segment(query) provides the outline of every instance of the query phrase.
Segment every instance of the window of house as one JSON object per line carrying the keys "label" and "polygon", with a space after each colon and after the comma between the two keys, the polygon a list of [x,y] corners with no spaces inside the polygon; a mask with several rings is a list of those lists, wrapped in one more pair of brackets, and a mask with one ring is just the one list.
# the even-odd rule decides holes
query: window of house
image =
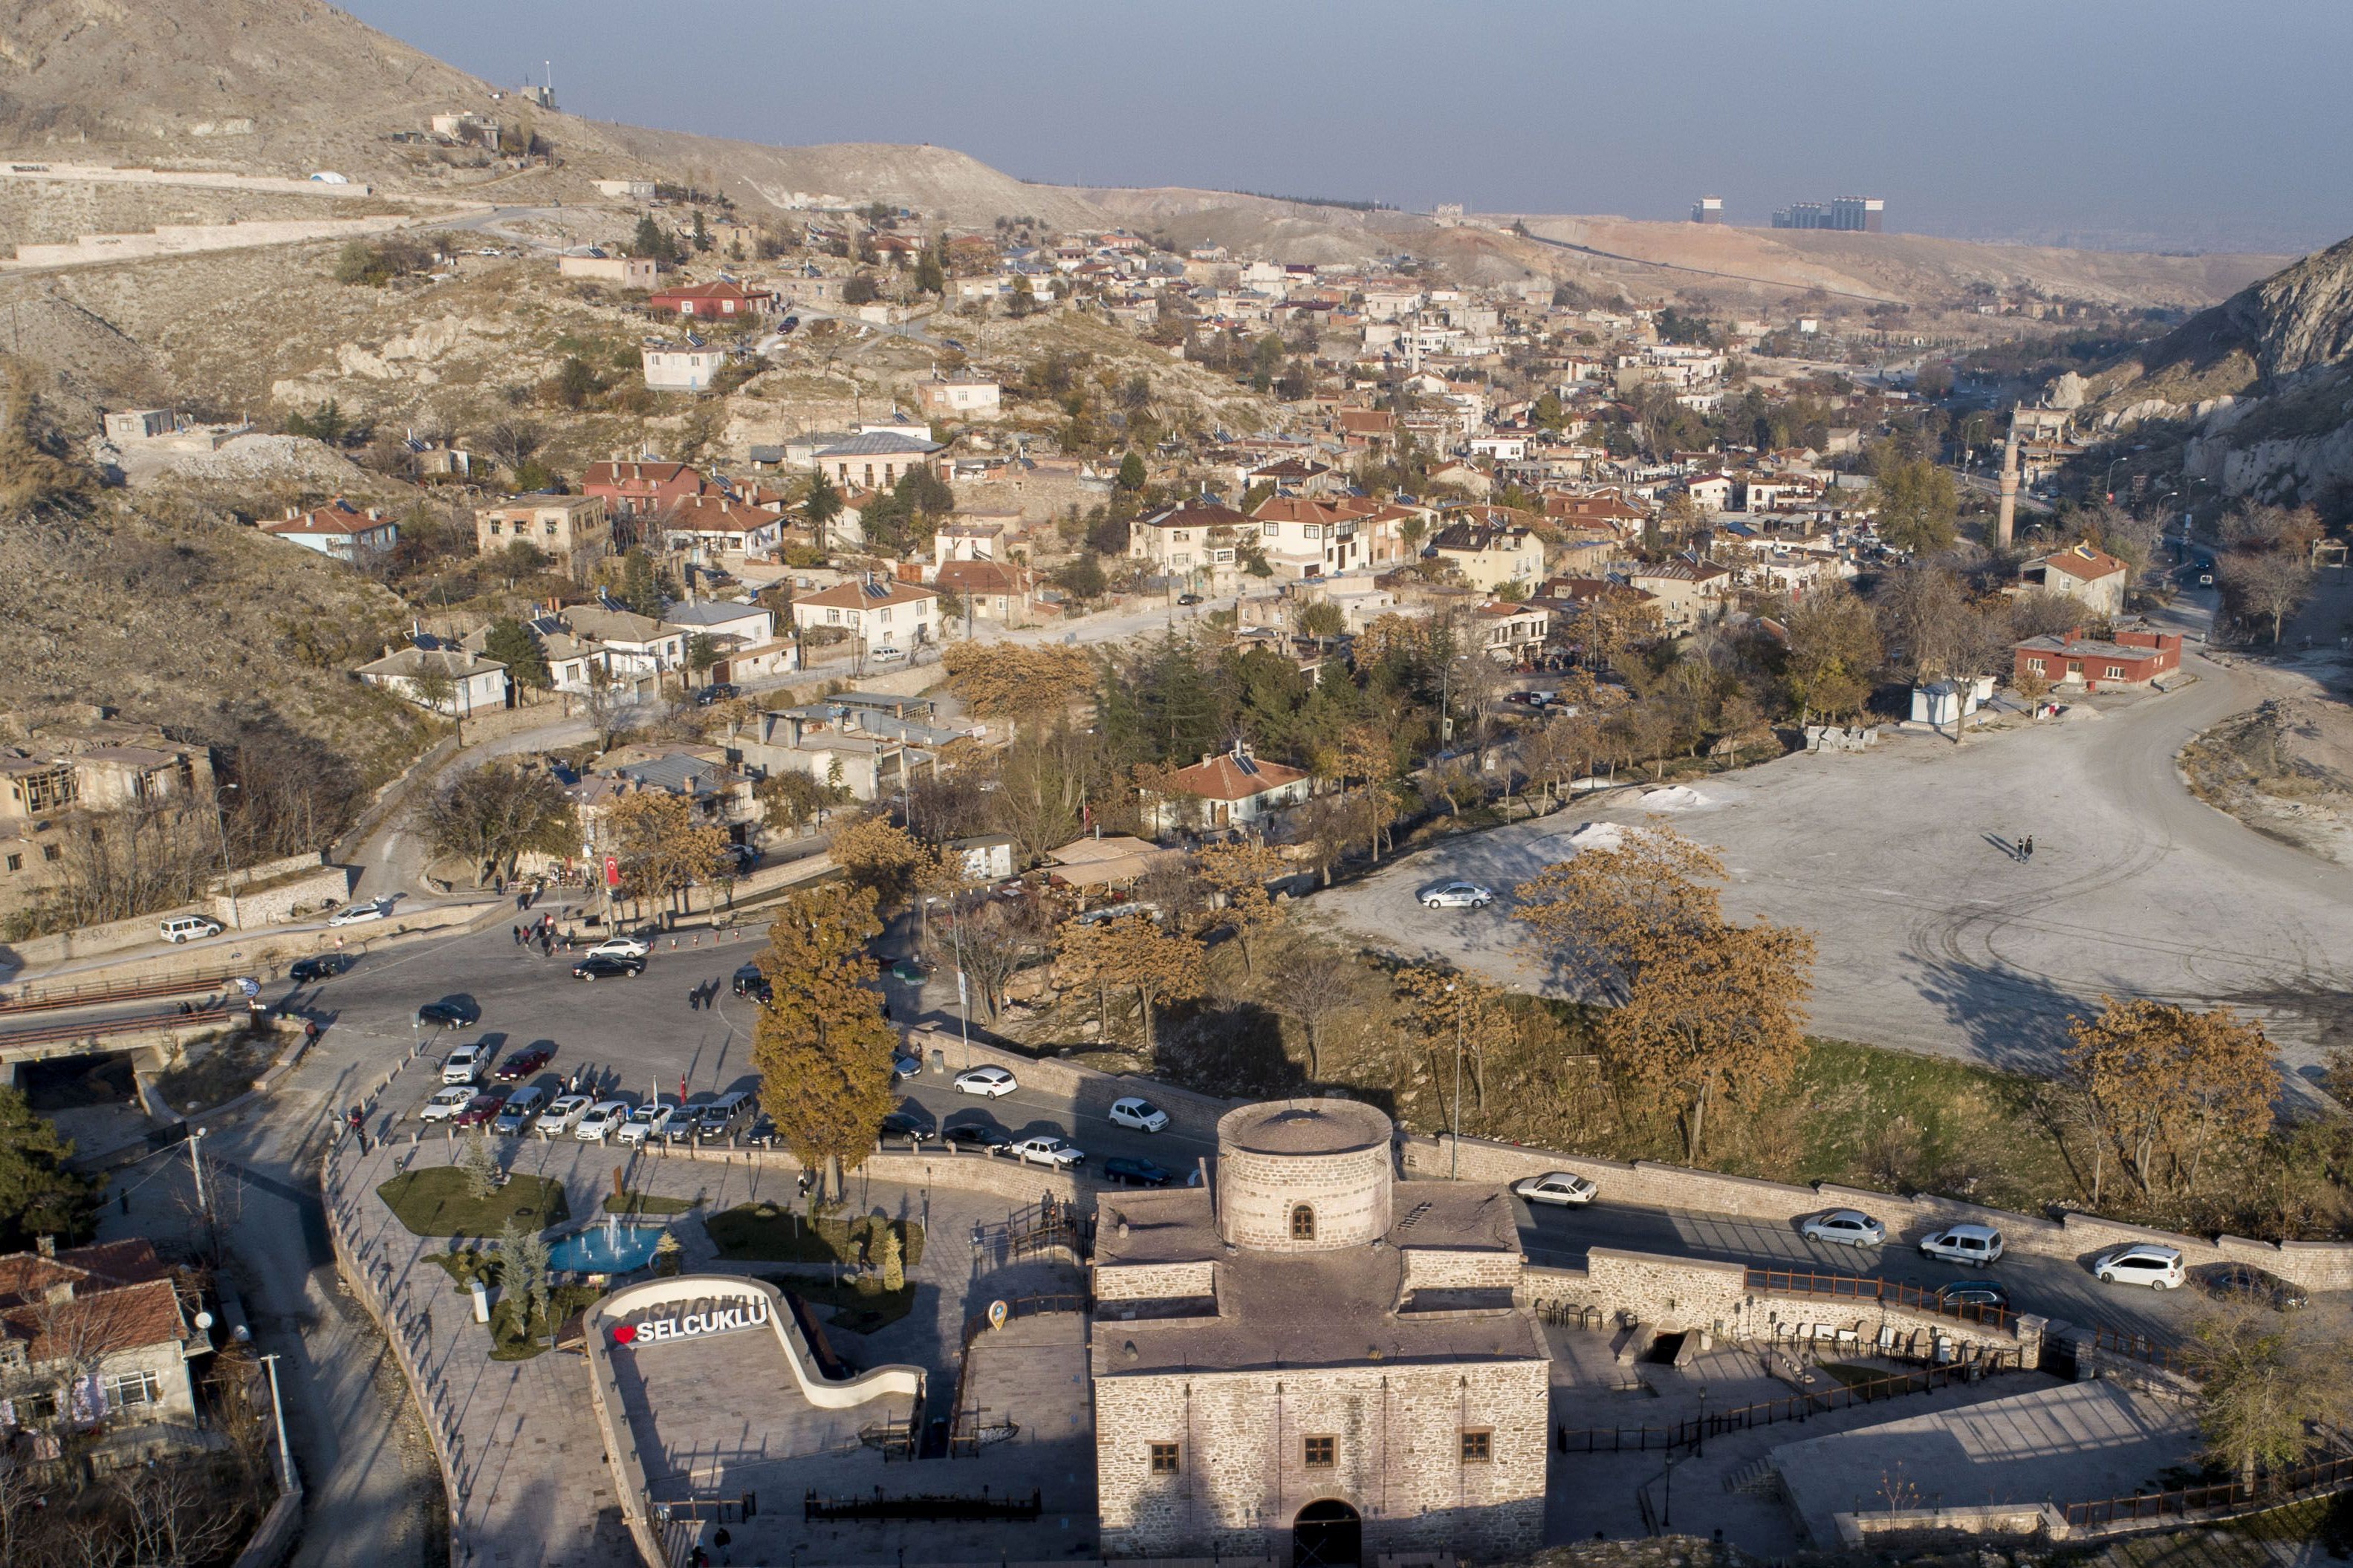
{"label": "window of house", "polygon": [[1460,1461],[1466,1464],[1491,1462],[1492,1458],[1492,1431],[1488,1429],[1464,1429],[1460,1434]]}
{"label": "window of house", "polygon": [[2039,675],[2046,674],[2045,661],[2040,658],[2029,658],[2028,667],[2031,672]]}
{"label": "window of house", "polygon": [[837,609],[828,608],[827,612],[827,625],[839,625],[840,621],[840,612]]}
{"label": "window of house", "polygon": [[1180,1448],[1178,1443],[1155,1443],[1149,1444],[1149,1456],[1150,1472],[1155,1475],[1172,1475],[1178,1472],[1180,1465]]}
{"label": "window of house", "polygon": [[108,1375],[100,1383],[109,1409],[119,1409],[153,1404],[160,1399],[160,1383],[154,1372],[143,1371]]}
{"label": "window of house", "polygon": [[1279,536],[1280,529],[1279,523],[1274,521],[1267,521],[1261,524],[1263,535],[1271,538]]}
{"label": "window of house", "polygon": [[1303,1464],[1309,1468],[1330,1468],[1335,1465],[1336,1438],[1330,1436],[1309,1436],[1303,1438]]}
{"label": "window of house", "polygon": [[2106,667],[2106,678],[2113,679],[2123,679],[2126,675],[2125,666],[2115,664],[2111,664]]}
{"label": "window of house", "polygon": [[1289,1225],[1291,1238],[1298,1240],[1313,1240],[1315,1236],[1315,1218],[1311,1205],[1302,1204],[1295,1206],[1291,1213]]}
{"label": "window of house", "polygon": [[886,624],[891,621],[892,613],[891,607],[885,606],[880,609],[878,613],[878,618],[880,622]]}
{"label": "window of house", "polygon": [[23,858],[21,854],[13,853],[6,856],[5,860],[6,869],[11,872],[16,872],[21,870],[23,866]]}
{"label": "window of house", "polygon": [[57,861],[60,856],[60,847],[55,844],[43,845],[43,858],[45,861]]}
{"label": "window of house", "polygon": [[489,534],[492,537],[499,537],[501,533],[501,524],[494,520],[487,524]]}

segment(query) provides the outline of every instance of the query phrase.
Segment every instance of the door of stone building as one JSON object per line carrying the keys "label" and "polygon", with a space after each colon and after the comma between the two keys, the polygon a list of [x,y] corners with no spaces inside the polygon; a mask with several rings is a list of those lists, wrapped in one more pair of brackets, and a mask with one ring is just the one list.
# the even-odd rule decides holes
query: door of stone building
{"label": "door of stone building", "polygon": [[1362,1535],[1360,1516],[1353,1507],[1339,1500],[1323,1500],[1305,1505],[1294,1520],[1293,1568],[1353,1568],[1361,1562]]}

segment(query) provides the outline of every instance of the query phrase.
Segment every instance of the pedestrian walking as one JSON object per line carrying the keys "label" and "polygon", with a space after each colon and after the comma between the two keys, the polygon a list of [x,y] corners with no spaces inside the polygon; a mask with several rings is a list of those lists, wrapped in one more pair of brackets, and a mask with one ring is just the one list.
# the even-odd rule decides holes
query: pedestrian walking
{"label": "pedestrian walking", "polygon": [[698,985],[690,989],[689,999],[691,1011],[700,1010],[702,998],[701,987]]}
{"label": "pedestrian walking", "polygon": [[2034,850],[2034,838],[2030,835],[2024,841],[2023,853],[2027,861],[2031,862]]}
{"label": "pedestrian walking", "polygon": [[511,927],[511,934],[513,944],[519,947],[522,942],[522,933],[521,925],[518,924]]}
{"label": "pedestrian walking", "polygon": [[2021,838],[2014,842],[2012,847],[2013,860],[2023,864],[2029,854],[2027,840]]}
{"label": "pedestrian walking", "polygon": [[730,1549],[732,1545],[732,1535],[723,1523],[714,1533],[711,1544],[719,1551],[721,1565],[725,1568],[732,1563]]}

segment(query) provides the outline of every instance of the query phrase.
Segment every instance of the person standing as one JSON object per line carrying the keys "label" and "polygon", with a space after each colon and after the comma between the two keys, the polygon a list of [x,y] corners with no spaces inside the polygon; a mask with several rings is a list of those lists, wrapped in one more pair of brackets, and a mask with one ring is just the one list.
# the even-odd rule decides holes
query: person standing
{"label": "person standing", "polygon": [[2030,835],[2024,841],[2023,851],[2026,860],[2031,862],[2034,850],[2034,838]]}

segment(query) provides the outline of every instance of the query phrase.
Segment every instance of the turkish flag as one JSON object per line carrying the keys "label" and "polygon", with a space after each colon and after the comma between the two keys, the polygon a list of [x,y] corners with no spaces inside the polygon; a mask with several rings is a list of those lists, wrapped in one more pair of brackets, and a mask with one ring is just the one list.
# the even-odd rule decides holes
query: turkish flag
{"label": "turkish flag", "polygon": [[617,858],[608,855],[604,860],[604,876],[608,888],[618,889],[621,881]]}

